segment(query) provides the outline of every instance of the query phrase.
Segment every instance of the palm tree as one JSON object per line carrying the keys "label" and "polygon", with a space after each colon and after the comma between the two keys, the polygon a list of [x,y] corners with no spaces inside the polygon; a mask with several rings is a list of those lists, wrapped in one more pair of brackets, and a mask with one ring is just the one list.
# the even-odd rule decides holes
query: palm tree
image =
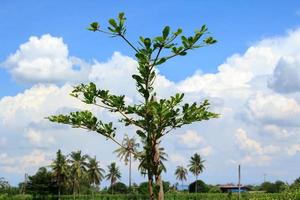
{"label": "palm tree", "polygon": [[198,176],[205,168],[203,162],[204,164],[205,160],[203,160],[199,154],[195,153],[191,158],[190,163],[188,166],[189,167],[189,171],[192,172],[193,176],[194,174],[196,178],[195,187],[195,191],[197,194],[197,184]]}
{"label": "palm tree", "polygon": [[[105,173],[105,170],[99,166],[99,162],[95,159],[97,158],[89,158],[89,161],[87,165],[88,168],[87,173],[90,184],[91,184],[95,187],[96,185],[100,185],[100,183],[103,179],[104,177],[103,173]],[[94,189],[93,191],[93,200],[94,198]]]}
{"label": "palm tree", "polygon": [[109,165],[108,166],[108,174],[106,175],[106,179],[109,180],[110,180],[111,184],[111,189],[113,194],[113,186],[116,182],[117,180],[121,178],[121,174],[118,167],[117,167],[115,162],[114,162]]}
{"label": "palm tree", "polygon": [[182,189],[183,187],[183,181],[186,181],[187,179],[186,175],[187,177],[187,173],[188,175],[187,169],[182,166],[177,166],[175,173],[176,177],[176,179],[181,181],[182,185]]}
{"label": "palm tree", "polygon": [[56,154],[56,158],[52,163],[50,166],[52,168],[53,172],[53,174],[57,183],[58,189],[58,199],[60,199],[61,192],[61,188],[65,181],[66,181],[68,173],[68,166],[66,158],[61,152],[61,150],[58,150]]}
{"label": "palm tree", "polygon": [[87,163],[86,161],[88,157],[87,155],[82,155],[80,150],[75,152],[71,152],[69,161],[71,170],[72,181],[73,185],[73,196],[75,199],[75,193],[76,189],[79,195],[80,189],[80,182],[85,174],[87,170]]}
{"label": "palm tree", "polygon": [[[117,156],[121,159],[119,160],[124,160],[126,166],[127,165],[129,164],[129,188],[131,188],[131,168],[132,160],[132,155],[136,155],[137,149],[139,146],[139,144],[137,143],[135,138],[129,138],[127,134],[126,134],[123,140],[122,145],[122,146],[114,151],[114,153],[117,153]],[[138,158],[135,156],[133,158],[135,160]]]}

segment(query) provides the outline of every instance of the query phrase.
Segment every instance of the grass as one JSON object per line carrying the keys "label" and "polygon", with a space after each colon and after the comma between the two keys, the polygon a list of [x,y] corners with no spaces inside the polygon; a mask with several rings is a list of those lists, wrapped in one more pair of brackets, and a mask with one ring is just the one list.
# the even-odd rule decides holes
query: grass
{"label": "grass", "polygon": [[[165,194],[165,200],[237,200],[238,198],[237,194],[228,195],[224,193],[216,194],[211,193],[189,194],[185,194],[176,193],[172,194]],[[241,200],[300,200],[300,192],[287,192],[285,193],[275,193],[271,194],[265,193],[245,193],[241,195]],[[94,200],[147,200],[149,199],[147,195],[121,195],[100,194],[96,194]],[[0,200],[31,200],[35,199],[46,200],[57,200],[58,198],[57,196],[39,197],[34,198],[29,195],[20,195],[10,196],[3,194],[5,195],[0,195]],[[76,200],[93,200],[93,197],[90,195],[79,195],[81,196],[76,196]],[[73,195],[64,195],[66,196],[61,196],[61,200],[73,200]]]}

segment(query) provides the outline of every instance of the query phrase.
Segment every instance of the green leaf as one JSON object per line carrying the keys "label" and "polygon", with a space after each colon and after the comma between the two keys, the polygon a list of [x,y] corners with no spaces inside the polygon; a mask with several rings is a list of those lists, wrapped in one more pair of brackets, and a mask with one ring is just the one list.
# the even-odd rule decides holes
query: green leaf
{"label": "green leaf", "polygon": [[165,40],[168,36],[170,31],[170,27],[169,26],[165,26],[167,27],[164,27],[163,32],[163,39]]}
{"label": "green leaf", "polygon": [[98,22],[94,22],[89,25],[91,26],[87,28],[88,30],[96,32],[94,31],[96,31],[100,28],[100,24],[99,26]]}
{"label": "green leaf", "polygon": [[111,25],[115,28],[119,27],[118,26],[115,20],[113,19],[109,19],[109,21],[110,25]]}

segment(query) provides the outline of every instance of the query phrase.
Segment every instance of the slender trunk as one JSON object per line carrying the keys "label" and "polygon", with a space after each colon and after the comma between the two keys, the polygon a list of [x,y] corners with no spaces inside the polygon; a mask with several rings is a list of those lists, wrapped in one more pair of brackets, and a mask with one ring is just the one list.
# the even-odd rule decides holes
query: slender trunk
{"label": "slender trunk", "polygon": [[158,200],[164,200],[163,181],[162,183],[161,174],[159,173],[161,173],[159,169],[160,165],[160,157],[159,146],[157,141],[155,141],[154,146],[154,161],[156,168],[156,172],[155,172],[156,174],[155,175],[156,183],[159,187],[159,191],[157,197],[158,195]]}
{"label": "slender trunk", "polygon": [[57,181],[58,185],[58,200],[60,200],[60,194],[61,196],[60,192],[61,193],[60,180],[58,177],[58,183]]}
{"label": "slender trunk", "polygon": [[196,194],[197,192],[197,187],[198,175],[196,175],[195,190]]}
{"label": "slender trunk", "polygon": [[129,188],[131,191],[131,168],[132,156],[130,152],[129,157]]}
{"label": "slender trunk", "polygon": [[153,185],[153,177],[149,171],[148,173],[148,184],[149,198],[150,200],[154,200]]}
{"label": "slender trunk", "polygon": [[73,199],[75,200],[75,181],[74,179],[73,186]]}
{"label": "slender trunk", "polygon": [[95,178],[94,177],[94,181],[92,185],[93,185],[92,192],[93,200],[94,200],[94,194],[95,184],[96,186],[95,182]]}
{"label": "slender trunk", "polygon": [[156,178],[156,183],[159,187],[158,198],[158,200],[164,200],[164,197],[163,184],[161,177],[161,175],[158,175]]}
{"label": "slender trunk", "polygon": [[184,191],[183,186],[183,180],[182,183],[182,191]]}
{"label": "slender trunk", "polygon": [[113,195],[113,180],[111,178],[111,192]]}

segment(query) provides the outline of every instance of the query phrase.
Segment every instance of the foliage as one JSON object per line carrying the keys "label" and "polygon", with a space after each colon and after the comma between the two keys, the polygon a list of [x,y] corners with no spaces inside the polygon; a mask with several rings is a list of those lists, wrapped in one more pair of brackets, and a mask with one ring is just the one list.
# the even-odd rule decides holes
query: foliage
{"label": "foliage", "polygon": [[124,194],[128,193],[128,188],[125,184],[121,182],[118,182],[114,184],[113,187],[109,187],[107,192],[110,193],[114,192],[115,193],[120,194]]}
{"label": "foliage", "polygon": [[188,171],[187,173],[187,169],[182,166],[177,166],[177,167],[175,171],[176,179],[181,181],[183,186],[183,181],[186,181],[187,180],[187,176],[186,178]]}
{"label": "foliage", "polygon": [[265,182],[261,184],[260,189],[262,191],[264,191],[268,193],[278,193],[284,191],[285,189],[286,184],[284,182],[280,181],[276,181],[275,183],[267,182]]}
{"label": "foliage", "polygon": [[110,180],[110,184],[111,192],[113,193],[114,186],[117,180],[119,180],[121,177],[121,173],[119,169],[119,167],[117,167],[115,162],[114,162],[109,165],[108,166],[108,174],[106,175],[106,179],[109,180]]}
{"label": "foliage", "polygon": [[[191,36],[180,35],[184,32],[180,28],[172,32],[169,26],[164,27],[161,34],[153,38],[144,37],[140,37],[138,42],[140,46],[136,47],[126,37],[126,28],[125,23],[126,19],[124,13],[119,13],[117,19],[110,19],[108,29],[104,31],[98,22],[91,23],[87,30],[95,32],[101,32],[113,37],[118,37],[124,40],[133,50],[138,64],[137,73],[132,76],[136,83],[136,88],[142,99],[139,104],[127,105],[125,101],[125,95],[116,95],[107,90],[98,88],[94,83],[76,85],[71,95],[79,99],[86,104],[92,104],[106,109],[111,112],[120,114],[120,121],[126,126],[135,126],[137,129],[136,133],[140,138],[143,143],[143,154],[140,155],[140,169],[147,173],[149,185],[150,199],[154,199],[154,195],[157,195],[159,200],[163,198],[163,186],[161,176],[161,172],[165,169],[160,154],[160,146],[162,138],[173,130],[192,123],[218,117],[218,114],[209,111],[209,103],[207,99],[200,103],[196,102],[191,104],[187,103],[183,103],[184,94],[177,94],[166,99],[159,99],[155,91],[154,85],[157,74],[157,66],[158,66],[175,57],[180,56],[185,56],[190,50],[214,44],[216,41],[213,37],[207,36],[209,33],[207,27],[204,25]],[[76,128],[83,128],[97,133],[113,141],[122,147],[123,145],[115,139],[116,129],[112,122],[106,123],[94,116],[92,112],[86,110],[82,111],[78,111],[65,115],[50,116],[48,119],[53,122],[61,123],[70,125]],[[157,194],[153,194],[152,184],[154,179],[159,189]]]}
{"label": "foliage", "polygon": [[[202,180],[199,180],[195,181],[190,184],[189,184],[188,188],[190,193],[196,193],[194,192],[199,193],[197,192],[203,193],[208,192],[208,187]],[[197,182],[197,186],[196,184]],[[197,187],[197,191],[196,189]]]}
{"label": "foliage", "polygon": [[26,191],[34,196],[43,196],[52,194],[56,194],[57,188],[57,187],[54,180],[53,179],[52,172],[48,171],[45,167],[40,167],[42,168],[39,168],[36,174],[28,177],[28,182],[26,186]]}

